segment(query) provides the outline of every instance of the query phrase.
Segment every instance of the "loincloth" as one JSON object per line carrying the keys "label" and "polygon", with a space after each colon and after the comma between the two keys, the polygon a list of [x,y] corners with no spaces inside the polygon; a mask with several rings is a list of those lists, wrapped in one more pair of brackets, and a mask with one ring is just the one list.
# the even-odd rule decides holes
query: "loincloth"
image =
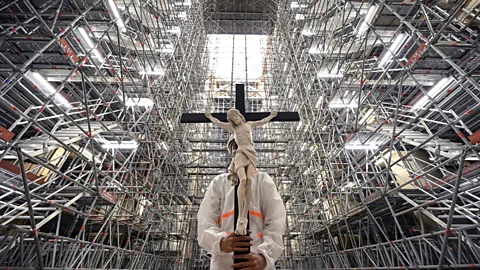
{"label": "loincloth", "polygon": [[[238,149],[240,150],[236,150],[236,153],[232,160],[232,161],[228,169],[228,173],[227,178],[228,180],[232,181],[232,186],[238,184],[238,177],[237,173],[238,169],[248,167],[246,166],[252,165],[254,170],[255,170],[256,166],[256,152],[253,150]],[[245,172],[246,174],[246,169]]]}

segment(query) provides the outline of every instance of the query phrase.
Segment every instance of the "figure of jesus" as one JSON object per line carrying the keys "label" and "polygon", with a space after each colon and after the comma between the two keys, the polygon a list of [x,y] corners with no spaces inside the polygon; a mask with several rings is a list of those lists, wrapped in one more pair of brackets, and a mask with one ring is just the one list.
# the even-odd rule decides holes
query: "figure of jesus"
{"label": "figure of jesus", "polygon": [[246,122],[244,116],[236,109],[232,108],[227,113],[227,122],[222,122],[212,116],[210,112],[206,112],[205,115],[211,122],[220,127],[227,129],[232,132],[236,143],[237,147],[232,160],[232,164],[230,165],[228,179],[232,181],[232,185],[236,184],[240,179],[240,182],[237,193],[239,209],[239,214],[235,233],[238,235],[247,235],[248,209],[249,209],[252,196],[252,181],[256,167],[256,152],[254,149],[254,144],[252,138],[252,127],[255,127],[264,125],[277,116],[277,112],[273,111],[268,117],[258,121],[252,121]]}

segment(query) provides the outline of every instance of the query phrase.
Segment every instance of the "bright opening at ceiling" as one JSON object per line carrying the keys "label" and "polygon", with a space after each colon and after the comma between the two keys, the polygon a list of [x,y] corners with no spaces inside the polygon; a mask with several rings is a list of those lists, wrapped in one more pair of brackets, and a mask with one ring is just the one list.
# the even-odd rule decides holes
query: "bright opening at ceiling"
{"label": "bright opening at ceiling", "polygon": [[265,60],[267,35],[231,35],[223,34],[221,35],[209,35],[208,39],[209,43],[208,47],[210,55],[210,69],[217,80],[231,81],[233,76],[233,81],[236,82],[254,81],[259,79],[263,74],[263,69]]}

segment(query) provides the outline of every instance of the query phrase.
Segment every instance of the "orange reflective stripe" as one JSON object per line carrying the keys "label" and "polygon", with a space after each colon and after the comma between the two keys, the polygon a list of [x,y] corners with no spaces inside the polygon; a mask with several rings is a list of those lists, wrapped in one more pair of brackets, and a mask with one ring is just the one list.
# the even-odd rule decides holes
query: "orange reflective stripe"
{"label": "orange reflective stripe", "polygon": [[259,218],[264,219],[264,216],[259,212],[253,211],[249,211],[249,214],[254,216],[261,217]]}
{"label": "orange reflective stripe", "polygon": [[258,233],[258,236],[259,238],[263,238],[263,234],[262,233]]}
{"label": "orange reflective stripe", "polygon": [[[228,212],[224,214],[223,213],[220,219],[219,219],[218,223],[221,224],[223,220],[224,219],[234,215],[234,211],[229,211],[231,212]],[[260,212],[254,211],[249,211],[249,213],[250,215],[260,217],[262,219],[264,219],[264,217]]]}
{"label": "orange reflective stripe", "polygon": [[228,231],[225,233],[229,234],[233,233]]}
{"label": "orange reflective stripe", "polygon": [[223,219],[227,218],[234,215],[234,211],[233,210],[231,211],[224,214],[223,213],[221,218],[220,218],[218,223],[221,224]]}
{"label": "orange reflective stripe", "polygon": [[229,212],[222,215],[222,218],[226,218],[230,216],[234,215],[234,211],[233,210]]}

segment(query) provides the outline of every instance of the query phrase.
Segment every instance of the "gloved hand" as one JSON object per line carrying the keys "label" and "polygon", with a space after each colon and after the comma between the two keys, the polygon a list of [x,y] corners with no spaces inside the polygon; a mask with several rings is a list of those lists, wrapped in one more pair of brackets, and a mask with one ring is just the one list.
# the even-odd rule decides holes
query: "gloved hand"
{"label": "gloved hand", "polygon": [[[249,249],[246,247],[252,246],[251,240],[252,242],[253,240],[251,237],[247,236],[237,236],[233,231],[231,234],[226,237],[222,238],[220,242],[220,250],[226,253],[230,253],[236,251],[246,251]],[[251,231],[248,231],[248,234],[251,234]],[[244,241],[248,241],[249,242],[244,242]]]}
{"label": "gloved hand", "polygon": [[243,262],[232,265],[231,268],[246,270],[261,270],[265,269],[267,265],[265,257],[261,254],[250,253],[250,254],[239,255],[235,255],[234,254],[233,259],[243,259],[248,261],[244,262]]}

